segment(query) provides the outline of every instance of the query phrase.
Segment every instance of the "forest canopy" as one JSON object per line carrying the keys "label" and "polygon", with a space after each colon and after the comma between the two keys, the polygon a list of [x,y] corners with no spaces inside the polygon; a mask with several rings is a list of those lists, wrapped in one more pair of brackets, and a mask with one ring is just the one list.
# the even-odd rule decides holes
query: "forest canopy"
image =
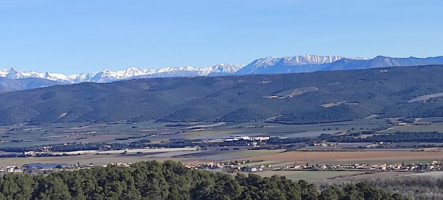
{"label": "forest canopy", "polygon": [[171,200],[176,199],[197,199],[228,200],[232,199],[247,200],[259,199],[278,200],[293,199],[297,200],[322,199],[401,199],[400,195],[387,193],[380,189],[374,188],[363,182],[358,184],[342,186],[330,186],[321,191],[314,185],[302,180],[295,182],[280,176],[267,177],[263,178],[254,174],[238,174],[234,176],[223,173],[217,173],[201,170],[189,169],[180,163],[169,161],[162,163],[154,161],[136,163],[128,167],[120,167],[111,165],[107,167],[98,167],[82,170],[55,172],[48,175],[6,174],[0,178],[0,199],[19,199],[52,200],[56,199],[71,200],[114,199],[154,199],[158,200],[165,199]]}

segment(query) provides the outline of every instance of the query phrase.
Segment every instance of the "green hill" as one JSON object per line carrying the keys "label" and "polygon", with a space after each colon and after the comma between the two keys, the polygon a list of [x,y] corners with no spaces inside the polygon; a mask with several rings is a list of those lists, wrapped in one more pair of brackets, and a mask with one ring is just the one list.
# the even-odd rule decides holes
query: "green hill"
{"label": "green hill", "polygon": [[103,84],[89,83],[51,87],[0,94],[0,124],[66,122],[104,122],[125,120],[136,121],[156,120],[161,121],[223,121],[234,122],[257,121],[269,121],[278,123],[297,124],[342,121],[363,118],[376,114],[385,117],[399,116],[408,117],[428,117],[443,116],[443,99],[436,95],[424,101],[409,101],[417,97],[443,92],[443,66],[420,66],[416,67],[401,67],[294,74],[257,75],[210,77],[140,79]]}

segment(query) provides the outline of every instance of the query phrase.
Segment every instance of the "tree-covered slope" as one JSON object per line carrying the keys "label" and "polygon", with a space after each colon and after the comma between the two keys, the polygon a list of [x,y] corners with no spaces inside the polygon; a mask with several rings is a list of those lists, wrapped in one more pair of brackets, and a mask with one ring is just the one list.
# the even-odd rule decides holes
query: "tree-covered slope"
{"label": "tree-covered slope", "polygon": [[100,122],[126,120],[133,121],[155,120],[164,121],[225,121],[229,122],[266,121],[295,124],[341,121],[367,117],[374,114],[384,117],[400,116],[411,117],[426,117],[443,116],[443,98],[437,97],[422,101],[410,101],[411,99],[425,95],[434,94],[443,92],[443,66],[420,66],[418,67],[401,67],[294,74],[257,75],[234,76],[142,79],[117,82],[105,84],[87,83],[59,86],[0,94],[0,124],[63,122]]}

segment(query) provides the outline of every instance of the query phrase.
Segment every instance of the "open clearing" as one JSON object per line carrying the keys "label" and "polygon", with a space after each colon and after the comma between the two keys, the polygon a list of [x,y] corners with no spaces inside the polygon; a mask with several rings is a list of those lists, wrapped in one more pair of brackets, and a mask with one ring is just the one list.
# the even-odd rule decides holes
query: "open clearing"
{"label": "open clearing", "polygon": [[[326,179],[320,180],[322,179],[314,179],[315,182],[320,183],[324,183],[328,185],[331,184],[352,183],[358,183],[362,181],[376,179],[393,179],[401,177],[405,177],[417,175],[423,173],[411,172],[373,172],[369,173],[365,172],[360,172],[362,173],[352,174],[332,177]],[[327,172],[333,172],[331,171],[324,171]],[[310,179],[305,179],[308,180]]]}
{"label": "open clearing", "polygon": [[277,161],[286,161],[301,162],[312,161],[316,162],[347,161],[359,161],[382,160],[443,160],[443,152],[426,152],[404,151],[366,151],[344,152],[305,152],[295,151],[293,152],[286,152],[277,154],[269,155],[265,155],[256,157],[246,158],[252,161],[256,160]]}
{"label": "open clearing", "polygon": [[439,92],[441,93],[437,93],[426,95],[420,96],[412,99],[408,101],[410,103],[420,101],[427,101],[431,99],[432,98],[434,98],[443,97],[443,92]]}
{"label": "open clearing", "polygon": [[300,180],[302,179],[310,181],[317,181],[335,178],[352,176],[362,174],[364,174],[364,172],[352,171],[265,171],[261,172],[254,173],[256,174],[265,177],[269,177],[275,175],[284,176],[289,179],[294,180]]}

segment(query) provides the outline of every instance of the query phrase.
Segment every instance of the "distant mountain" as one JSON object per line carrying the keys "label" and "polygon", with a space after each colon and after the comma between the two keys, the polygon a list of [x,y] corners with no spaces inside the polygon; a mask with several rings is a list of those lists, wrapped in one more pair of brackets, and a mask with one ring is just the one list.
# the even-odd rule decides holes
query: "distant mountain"
{"label": "distant mountain", "polygon": [[197,121],[237,123],[241,122],[264,121],[277,123],[296,124],[318,123],[353,120],[375,115],[382,118],[389,117],[443,117],[443,78],[443,65],[437,66],[397,67],[358,70],[330,71],[310,73],[224,76],[213,77],[209,76],[126,80],[104,84],[86,83],[54,86],[29,90],[4,93],[0,94],[0,124],[76,122],[107,122],[127,120],[133,122],[152,120],[170,122],[193,122]]}
{"label": "distant mountain", "polygon": [[19,71],[12,68],[8,69],[0,69],[0,77],[11,79],[36,78],[44,79],[68,84],[86,82],[105,83],[120,80],[140,78],[170,77],[197,76],[220,75],[233,74],[244,66],[242,65],[218,64],[210,67],[202,68],[197,68],[189,66],[183,67],[172,67],[157,69],[140,69],[135,67],[131,67],[124,70],[114,72],[107,70],[95,73],[87,73],[68,75],[57,73],[43,73]]}
{"label": "distant mountain", "polygon": [[0,76],[0,93],[13,91],[20,90],[32,89],[37,88],[46,87],[54,85],[59,85],[63,83],[61,83],[44,79],[34,78],[25,78],[17,79],[1,78]]}
{"label": "distant mountain", "polygon": [[49,80],[67,84],[87,82],[102,83],[106,83],[115,81],[142,78],[177,77],[214,76],[252,74],[275,74],[294,73],[324,71],[359,69],[365,69],[394,66],[405,66],[432,65],[443,64],[443,57],[415,58],[417,57],[401,58],[395,58],[379,56],[372,59],[360,58],[348,58],[337,56],[325,56],[303,55],[299,56],[278,58],[268,57],[255,60],[246,66],[242,65],[220,64],[209,67],[201,68],[188,66],[182,67],[171,67],[156,69],[140,69],[135,67],[131,67],[124,70],[114,72],[109,70],[105,70],[97,73],[85,73],[68,75],[57,73],[48,73],[28,72],[12,69],[0,69],[0,77],[11,79],[36,78]]}
{"label": "distant mountain", "polygon": [[265,74],[288,73],[292,73],[312,71],[317,71],[321,69],[316,66],[322,66],[322,64],[327,64],[335,62],[344,58],[339,56],[322,56],[306,55],[301,56],[289,57],[278,58],[268,57],[255,60],[251,63],[247,65],[235,73],[240,74]]}
{"label": "distant mountain", "polygon": [[361,69],[378,68],[382,67],[401,66],[409,66],[428,65],[443,64],[443,56],[438,57],[420,58],[413,57],[405,58],[395,58],[380,56],[374,57],[376,58],[366,60],[350,59],[342,59],[336,62],[324,66],[320,71],[340,70]]}
{"label": "distant mountain", "polygon": [[358,58],[347,58],[336,56],[319,56],[306,55],[302,56],[277,58],[270,57],[258,59],[247,65],[235,74],[267,74],[290,73],[325,71],[340,70],[363,69],[397,66],[407,66],[430,65],[434,65],[443,64],[443,56],[438,57],[420,58],[413,57],[405,58],[395,58],[379,56],[372,59]]}

